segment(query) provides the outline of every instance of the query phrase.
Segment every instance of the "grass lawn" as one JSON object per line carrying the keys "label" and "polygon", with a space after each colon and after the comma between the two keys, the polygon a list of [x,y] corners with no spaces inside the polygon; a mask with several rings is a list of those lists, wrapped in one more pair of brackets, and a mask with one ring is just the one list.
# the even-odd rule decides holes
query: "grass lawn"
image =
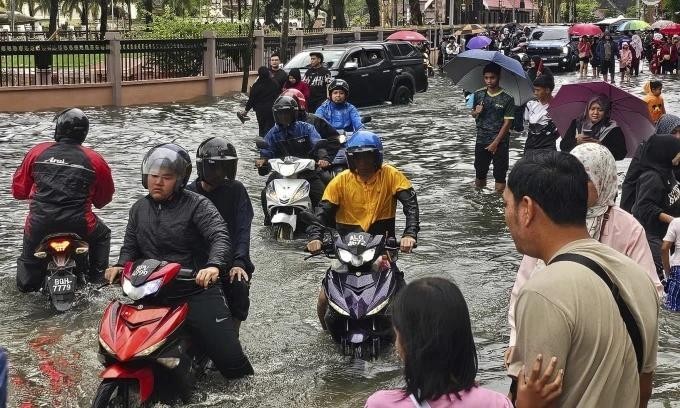
{"label": "grass lawn", "polygon": [[[97,64],[105,61],[105,56],[108,54],[59,54],[52,56],[52,67],[82,67]],[[13,56],[0,56],[0,67],[5,69],[10,68],[31,68],[35,67],[34,55],[15,55]]]}

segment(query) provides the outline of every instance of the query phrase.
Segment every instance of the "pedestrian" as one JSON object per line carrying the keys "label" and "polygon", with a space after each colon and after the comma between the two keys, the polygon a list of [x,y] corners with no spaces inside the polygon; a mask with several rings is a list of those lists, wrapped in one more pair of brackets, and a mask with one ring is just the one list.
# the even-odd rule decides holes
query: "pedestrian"
{"label": "pedestrian", "polygon": [[517,162],[510,173],[507,187],[503,194],[506,221],[518,252],[541,260],[547,265],[544,273],[535,274],[521,288],[515,305],[517,333],[516,346],[509,360],[509,373],[516,378],[521,367],[531,365],[537,353],[546,361],[556,356],[558,369],[565,368],[562,393],[555,406],[566,407],[645,407],[652,393],[652,380],[657,361],[659,304],[655,288],[643,269],[628,257],[592,238],[586,223],[588,191],[588,174],[576,157],[565,152],[547,152],[527,155]]}
{"label": "pedestrian", "polygon": [[527,72],[527,76],[532,83],[538,77],[542,75],[548,75],[553,76],[553,72],[549,68],[545,66],[541,57],[537,55],[531,57],[530,69]]}
{"label": "pedestrian", "polygon": [[249,97],[244,111],[238,113],[239,118],[243,121],[247,114],[252,109],[255,111],[258,124],[259,137],[263,138],[266,134],[274,125],[274,120],[272,110],[273,104],[280,93],[280,87],[277,82],[272,79],[269,69],[263,66],[258,69],[258,77],[251,87]]}
{"label": "pedestrian", "polygon": [[591,50],[592,54],[590,63],[593,71],[593,78],[598,78],[600,73],[600,69],[601,61],[596,51],[598,47],[599,41],[600,41],[598,37],[593,37],[592,39]]}
{"label": "pedestrian", "polygon": [[472,117],[476,119],[476,139],[474,164],[475,172],[475,187],[480,188],[486,187],[486,181],[490,165],[493,161],[493,173],[496,191],[502,192],[505,187],[506,176],[509,164],[509,143],[507,135],[514,118],[514,99],[499,86],[501,73],[501,67],[494,63],[484,66],[483,73],[486,88],[474,93],[474,108],[471,112]]}
{"label": "pedestrian", "polygon": [[524,120],[529,123],[529,128],[525,145],[525,153],[532,150],[540,150],[545,149],[552,150],[556,150],[556,140],[560,137],[555,124],[550,117],[547,110],[552,100],[552,92],[555,86],[553,77],[548,75],[540,75],[533,83],[536,100],[528,101],[524,115]]}
{"label": "pedestrian", "polygon": [[659,277],[663,279],[663,266],[661,256],[661,244],[670,223],[676,216],[680,216],[680,189],[672,168],[680,163],[680,141],[673,136],[656,134],[641,145],[636,155],[637,160],[632,161],[626,174],[622,188],[621,207],[632,213],[645,229],[646,235]]}
{"label": "pedestrian", "polygon": [[632,69],[633,75],[638,76],[641,71],[641,61],[644,56],[644,50],[643,46],[642,41],[639,35],[636,34],[632,36],[630,45],[632,50],[634,54],[633,56]]}
{"label": "pedestrian", "polygon": [[647,81],[643,87],[644,95],[643,99],[647,105],[650,117],[650,118],[655,125],[662,115],[666,114],[664,99],[661,95],[663,86],[662,81],[656,80]]}
{"label": "pedestrian", "polygon": [[[661,247],[667,294],[665,301],[665,306],[668,310],[676,312],[680,310],[680,218],[675,218],[669,225],[667,232],[663,239],[662,247]],[[670,255],[671,249],[675,249],[673,255]]]}
{"label": "pedestrian", "polygon": [[[400,291],[392,307],[392,319],[395,335],[395,349],[404,366],[403,371],[405,386],[400,389],[378,391],[369,397],[365,405],[366,408],[398,408],[429,407],[433,408],[462,407],[512,408],[512,404],[506,396],[478,385],[476,379],[478,360],[467,304],[459,288],[449,280],[435,277],[417,279]],[[560,373],[552,385],[547,386],[553,400],[559,395],[559,384],[562,378]],[[547,397],[543,403],[552,401]],[[421,301],[428,298],[428,302]]]}
{"label": "pedestrian", "polygon": [[288,79],[284,85],[283,88],[284,91],[288,89],[296,89],[300,91],[307,100],[310,96],[310,89],[308,84],[301,79],[301,74],[299,68],[294,68],[290,70],[288,75]]}
{"label": "pedestrian", "polygon": [[632,67],[633,57],[633,53],[630,48],[628,42],[623,42],[622,47],[620,51],[620,61],[619,68],[621,75],[621,82],[622,84],[626,79],[629,84],[630,82],[630,72]]}
{"label": "pedestrian", "polygon": [[671,46],[665,37],[660,44],[659,51],[660,59],[659,59],[661,66],[661,74],[667,74],[672,73],[672,66],[673,66],[671,61],[672,57],[671,50]]}
{"label": "pedestrian", "polygon": [[588,66],[592,53],[590,41],[589,43],[588,38],[586,35],[580,37],[578,44],[578,49],[580,65],[579,73],[581,78],[585,78],[587,76]]}
{"label": "pedestrian", "polygon": [[672,73],[676,71],[678,64],[679,59],[678,56],[678,47],[680,47],[680,36],[674,35],[670,44],[670,63],[668,68],[669,72],[667,73]]}
{"label": "pedestrian", "polygon": [[601,64],[601,71],[603,76],[603,80],[607,83],[607,75],[610,74],[611,83],[615,83],[615,62],[619,57],[619,50],[617,44],[614,42],[610,33],[606,32],[602,41],[598,44],[598,48],[596,49],[596,53]]}
{"label": "pedestrian", "polygon": [[680,140],[680,117],[670,114],[665,114],[661,116],[656,124],[656,134],[669,134],[674,136]]}
{"label": "pedestrian", "polygon": [[[651,251],[646,238],[644,228],[633,216],[616,205],[616,198],[618,191],[618,178],[615,160],[609,151],[602,146],[593,143],[577,146],[571,153],[584,165],[588,178],[588,205],[586,217],[586,223],[589,235],[593,238],[622,254],[626,255],[642,267],[655,286],[659,298],[663,295],[664,290],[657,274]],[[520,264],[510,298],[508,320],[511,329],[509,347],[506,353],[506,361],[516,343],[515,304],[520,291],[526,282],[536,273],[543,273],[546,266],[544,262],[538,259],[525,255]]]}
{"label": "pedestrian", "polygon": [[310,66],[305,73],[304,83],[306,82],[310,90],[310,95],[307,100],[308,112],[315,112],[318,107],[327,99],[327,86],[331,80],[331,72],[323,65],[324,57],[322,52],[314,51],[310,53]]}
{"label": "pedestrian", "polygon": [[270,66],[269,70],[273,79],[279,84],[279,93],[280,93],[285,83],[288,79],[288,75],[282,68],[280,57],[279,53],[273,53],[270,57]]}
{"label": "pedestrian", "polygon": [[621,129],[615,121],[611,119],[611,101],[604,95],[595,95],[587,104],[583,115],[579,118],[574,119],[566,132],[562,137],[560,144],[560,150],[568,152],[572,150],[575,146],[584,143],[598,143],[603,145],[611,151],[616,160],[621,160],[625,158],[627,154],[627,150],[625,138]]}

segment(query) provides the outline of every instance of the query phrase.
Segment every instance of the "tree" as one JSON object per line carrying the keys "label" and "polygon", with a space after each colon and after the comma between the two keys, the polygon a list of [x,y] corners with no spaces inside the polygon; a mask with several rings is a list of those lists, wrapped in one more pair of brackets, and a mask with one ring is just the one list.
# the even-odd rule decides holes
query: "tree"
{"label": "tree", "polygon": [[59,4],[59,0],[50,0],[49,15],[49,20],[48,37],[50,37],[55,33],[57,29]]}
{"label": "tree", "polygon": [[374,27],[380,26],[380,9],[379,0],[366,0],[366,4],[368,9],[369,19],[369,26]]}
{"label": "tree", "polygon": [[264,7],[264,24],[274,27],[280,28],[280,24],[275,19],[281,15],[282,4],[283,4],[282,0],[270,0]]}
{"label": "tree", "polygon": [[345,0],[329,0],[330,4],[330,8],[332,12],[332,16],[333,20],[332,27],[337,28],[347,28],[347,21],[345,17]]}
{"label": "tree", "polygon": [[423,25],[423,15],[420,8],[420,0],[409,0],[409,7],[411,16],[410,19],[410,24],[415,25]]}

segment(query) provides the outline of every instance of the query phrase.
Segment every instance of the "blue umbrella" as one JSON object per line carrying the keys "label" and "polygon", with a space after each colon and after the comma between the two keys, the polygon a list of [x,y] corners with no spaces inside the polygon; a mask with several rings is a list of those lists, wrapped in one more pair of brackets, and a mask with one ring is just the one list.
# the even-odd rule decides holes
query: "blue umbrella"
{"label": "blue umbrella", "polygon": [[467,43],[466,48],[470,50],[477,49],[482,49],[486,47],[491,44],[492,40],[488,37],[484,36],[478,36],[474,37]]}
{"label": "blue umbrella", "polygon": [[508,57],[497,51],[470,50],[459,54],[444,66],[444,72],[459,86],[468,91],[472,92],[485,87],[482,72],[485,66],[491,63],[496,63],[501,67],[500,86],[513,97],[516,105],[520,106],[533,98],[533,87],[520,62]]}

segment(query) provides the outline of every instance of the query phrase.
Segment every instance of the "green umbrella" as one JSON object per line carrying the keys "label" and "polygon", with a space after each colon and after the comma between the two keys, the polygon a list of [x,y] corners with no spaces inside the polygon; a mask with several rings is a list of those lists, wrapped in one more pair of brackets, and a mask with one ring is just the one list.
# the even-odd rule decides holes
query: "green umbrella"
{"label": "green umbrella", "polygon": [[638,20],[631,20],[626,22],[625,22],[618,27],[618,31],[636,31],[645,30],[649,28],[650,28],[650,24],[644,21]]}

